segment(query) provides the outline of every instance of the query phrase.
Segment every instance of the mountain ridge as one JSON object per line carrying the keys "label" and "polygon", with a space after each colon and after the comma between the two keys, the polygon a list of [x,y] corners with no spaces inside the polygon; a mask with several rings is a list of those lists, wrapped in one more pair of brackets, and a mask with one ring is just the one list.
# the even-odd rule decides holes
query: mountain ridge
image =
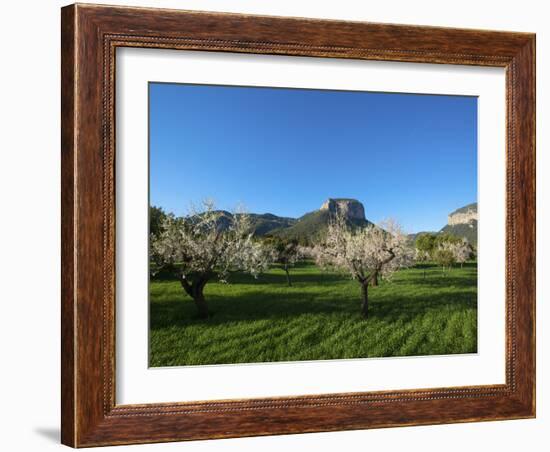
{"label": "mountain ridge", "polygon": [[[363,227],[375,224],[366,218],[363,204],[358,200],[351,198],[328,198],[319,209],[309,212],[297,218],[279,216],[269,212],[261,214],[253,213],[246,213],[250,218],[254,235],[259,237],[270,236],[297,240],[302,243],[308,244],[322,236],[326,230],[330,221],[338,213],[343,214],[348,224],[353,227]],[[431,233],[436,234],[447,233],[466,238],[472,245],[477,245],[477,203],[473,202],[455,210],[448,215],[448,223],[438,231],[429,232],[424,231],[408,234],[409,239],[414,240],[423,233]],[[238,213],[234,214],[225,210],[216,210],[218,227],[222,229],[228,228],[234,215],[242,215]]]}
{"label": "mountain ridge", "polygon": [[477,206],[477,201],[466,205],[455,210],[448,215],[448,223],[438,231],[424,231],[408,234],[408,236],[413,242],[419,236],[423,234],[449,234],[467,239],[470,244],[477,246],[478,227]]}
{"label": "mountain ridge", "polygon": [[[271,213],[260,214],[248,213],[251,220],[254,236],[271,236],[298,241],[305,244],[321,237],[326,230],[330,221],[337,213],[342,214],[351,227],[362,227],[375,224],[365,218],[364,205],[356,199],[348,198],[328,198],[319,209],[306,213],[299,218],[281,217]],[[224,210],[217,210],[218,217],[217,222],[219,227],[223,229],[229,227],[232,220],[234,214]]]}

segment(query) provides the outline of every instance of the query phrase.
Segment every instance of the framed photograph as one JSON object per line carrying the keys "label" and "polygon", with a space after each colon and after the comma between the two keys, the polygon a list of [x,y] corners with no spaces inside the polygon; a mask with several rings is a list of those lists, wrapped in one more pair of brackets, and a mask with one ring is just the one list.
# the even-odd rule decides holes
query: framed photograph
{"label": "framed photograph", "polygon": [[535,38],[534,34],[75,4],[62,8],[62,443],[79,447],[524,418],[535,417]]}

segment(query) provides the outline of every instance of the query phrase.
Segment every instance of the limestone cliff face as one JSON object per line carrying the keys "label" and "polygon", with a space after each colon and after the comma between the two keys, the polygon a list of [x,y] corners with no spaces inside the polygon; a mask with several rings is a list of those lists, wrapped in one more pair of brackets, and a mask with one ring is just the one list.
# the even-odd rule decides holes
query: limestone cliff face
{"label": "limestone cliff face", "polygon": [[353,220],[365,220],[365,216],[364,207],[361,202],[354,199],[330,198],[324,202],[320,209],[321,210],[327,210],[333,213],[339,212],[347,218]]}
{"label": "limestone cliff face", "polygon": [[472,203],[456,210],[448,215],[448,224],[442,228],[440,232],[450,234],[467,239],[470,244],[477,246],[478,226],[478,214],[477,203]]}
{"label": "limestone cliff face", "polygon": [[448,215],[448,225],[453,226],[453,225],[470,224],[478,220],[477,203],[474,203],[457,210],[454,212]]}

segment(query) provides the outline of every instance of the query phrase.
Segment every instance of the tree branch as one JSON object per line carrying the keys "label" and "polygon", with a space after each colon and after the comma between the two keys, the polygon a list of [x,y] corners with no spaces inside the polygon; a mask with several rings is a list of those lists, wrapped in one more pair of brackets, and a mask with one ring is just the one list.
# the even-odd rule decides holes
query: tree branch
{"label": "tree branch", "polygon": [[382,261],[381,260],[380,267],[380,268],[384,265],[388,263],[395,258],[395,254],[393,250],[394,249],[388,249],[387,252],[390,253],[390,256]]}

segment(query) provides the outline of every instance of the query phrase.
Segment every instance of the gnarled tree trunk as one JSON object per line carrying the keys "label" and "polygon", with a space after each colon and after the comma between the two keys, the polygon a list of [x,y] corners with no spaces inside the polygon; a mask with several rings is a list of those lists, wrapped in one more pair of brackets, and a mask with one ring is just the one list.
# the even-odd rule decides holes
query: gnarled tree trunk
{"label": "gnarled tree trunk", "polygon": [[208,281],[208,278],[204,276],[199,277],[190,283],[183,275],[180,279],[182,287],[187,294],[193,299],[197,308],[198,313],[198,317],[204,319],[208,318],[212,315],[209,310],[208,305],[204,297],[203,291],[205,286]]}

